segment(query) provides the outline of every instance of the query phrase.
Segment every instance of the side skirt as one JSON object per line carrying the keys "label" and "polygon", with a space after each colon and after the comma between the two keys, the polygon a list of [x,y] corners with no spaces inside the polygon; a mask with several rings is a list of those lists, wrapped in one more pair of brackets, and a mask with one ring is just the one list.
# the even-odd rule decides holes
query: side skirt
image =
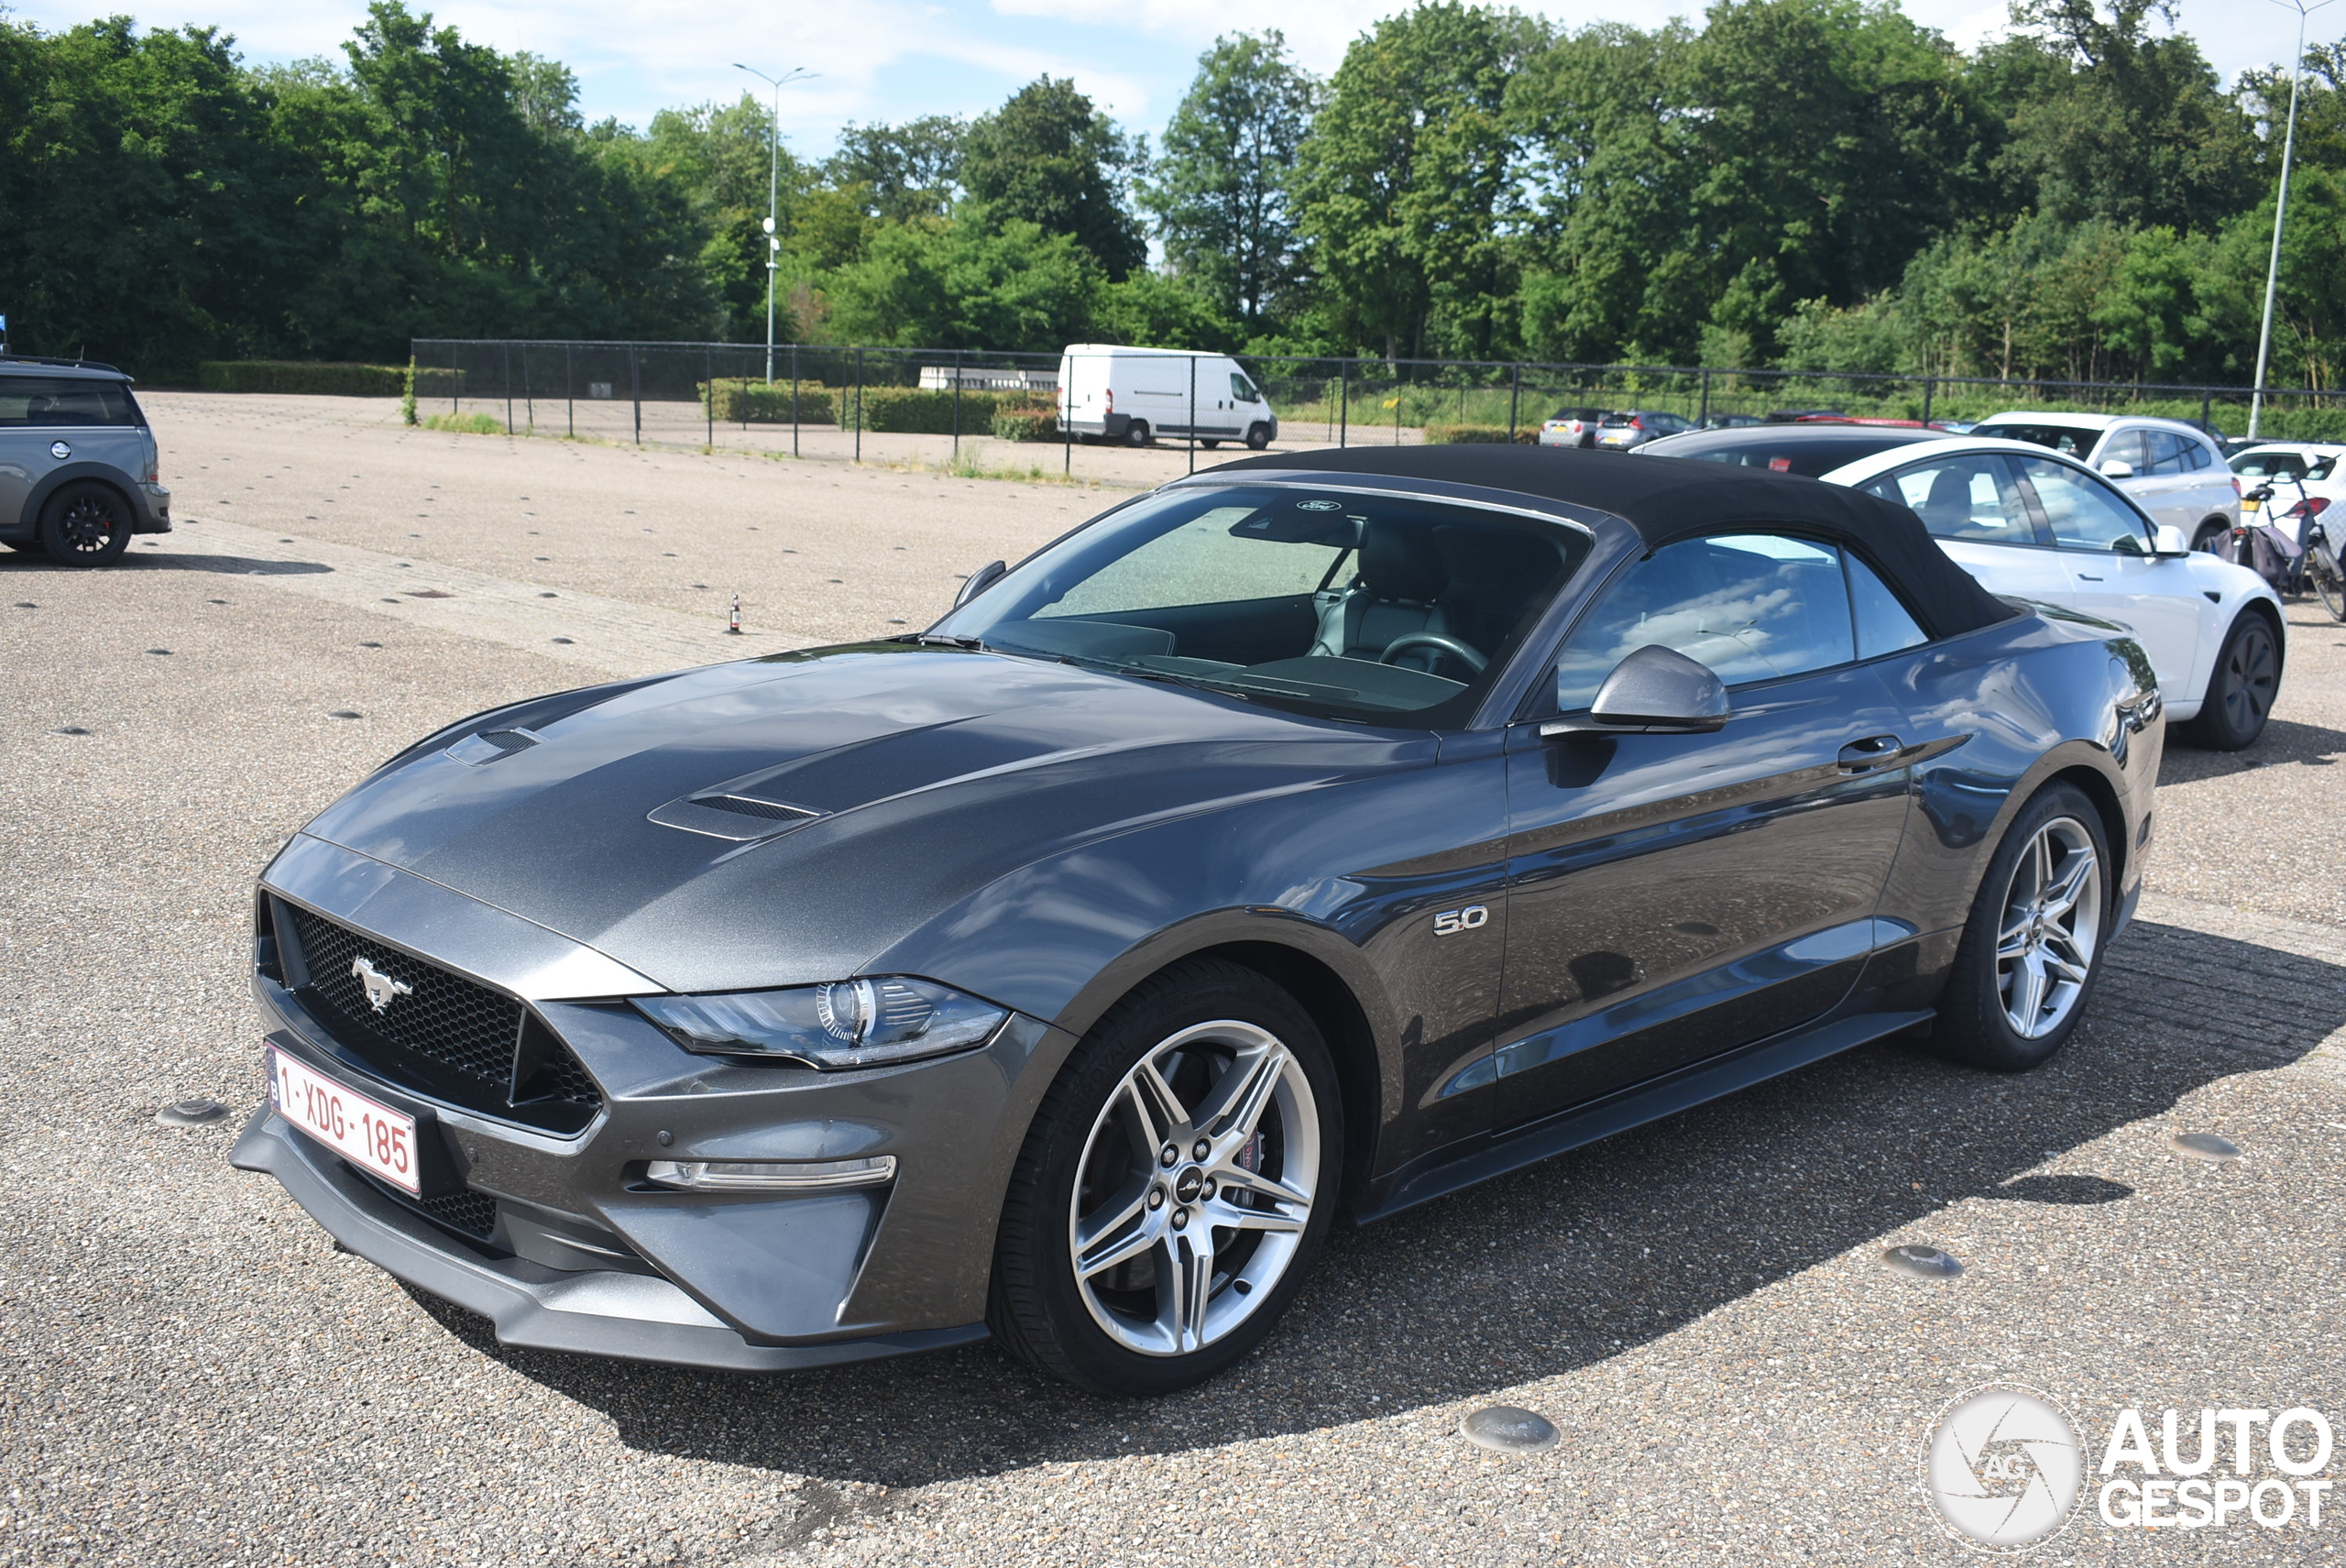
{"label": "side skirt", "polygon": [[1424,1156],[1372,1187],[1352,1218],[1363,1226],[1434,1199],[1639,1125],[1665,1117],[1930,1020],[1935,1012],[1923,1011],[1866,1014],[1825,1023],[1697,1063],[1533,1123]]}

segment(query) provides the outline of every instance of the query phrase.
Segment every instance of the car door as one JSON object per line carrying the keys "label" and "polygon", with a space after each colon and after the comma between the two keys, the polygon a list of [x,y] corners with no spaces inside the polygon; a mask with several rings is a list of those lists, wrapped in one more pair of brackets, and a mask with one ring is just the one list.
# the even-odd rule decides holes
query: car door
{"label": "car door", "polygon": [[1783,536],[1734,534],[1683,541],[1633,565],[1600,596],[1557,655],[1552,713],[1584,707],[1618,658],[1657,642],[1710,663],[1728,685],[1735,713],[1716,734],[1542,737],[1538,715],[1511,728],[1508,739],[1508,914],[1500,1028],[1491,1066],[1500,1125],[1518,1124],[1818,1017],[1846,996],[1870,948],[1873,910],[1903,830],[1908,794],[1899,719],[1874,670],[1857,661],[1850,598],[1837,548]]}
{"label": "car door", "polygon": [[1937,455],[1894,469],[1858,488],[1915,510],[1944,552],[1996,594],[2048,604],[2068,606],[2076,585],[2021,488],[2012,457],[2004,453],[1974,451]]}
{"label": "car door", "polygon": [[2017,460],[2026,492],[2055,543],[2057,554],[2073,582],[2066,604],[2130,628],[2148,654],[2164,692],[2176,698],[2197,697],[2213,653],[2202,661],[2219,609],[2208,601],[2187,559],[2157,557],[2149,521],[2100,477],[2049,458],[2024,457]]}

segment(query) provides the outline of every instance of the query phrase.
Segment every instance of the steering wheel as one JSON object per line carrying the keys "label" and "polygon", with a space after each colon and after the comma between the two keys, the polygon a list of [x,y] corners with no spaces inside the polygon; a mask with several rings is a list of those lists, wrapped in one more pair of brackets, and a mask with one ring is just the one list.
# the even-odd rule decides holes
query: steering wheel
{"label": "steering wheel", "polygon": [[1378,663],[1393,664],[1398,654],[1418,647],[1429,647],[1458,659],[1477,675],[1484,671],[1487,663],[1485,657],[1462,641],[1442,634],[1420,631],[1404,634],[1391,641],[1378,656]]}

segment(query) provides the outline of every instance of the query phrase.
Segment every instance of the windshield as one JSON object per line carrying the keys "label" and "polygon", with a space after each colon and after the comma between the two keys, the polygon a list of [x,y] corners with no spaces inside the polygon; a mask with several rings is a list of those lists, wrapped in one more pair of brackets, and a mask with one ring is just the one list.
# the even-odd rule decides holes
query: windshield
{"label": "windshield", "polygon": [[1739,429],[1685,434],[1643,447],[1643,455],[1683,457],[1748,466],[1814,478],[1880,452],[1921,439],[1942,439],[1936,433],[1860,427],[1836,427],[1825,433],[1814,427],[1748,426]]}
{"label": "windshield", "polygon": [[998,652],[1056,659],[1138,677],[1173,681],[1323,716],[1436,727],[1463,723],[1518,640],[1587,554],[1592,537],[1575,526],[1408,498],[1261,485],[1164,491],[1114,512],[1044,550],[925,634],[969,640]]}
{"label": "windshield", "polygon": [[2019,441],[2042,446],[2083,460],[2088,456],[2103,434],[2099,428],[2051,422],[1993,422],[1975,426],[1970,433],[1977,436]]}
{"label": "windshield", "polygon": [[2241,476],[2248,477],[2325,481],[2332,475],[2338,455],[2286,449],[2258,449],[2239,454],[2231,459],[2231,467]]}

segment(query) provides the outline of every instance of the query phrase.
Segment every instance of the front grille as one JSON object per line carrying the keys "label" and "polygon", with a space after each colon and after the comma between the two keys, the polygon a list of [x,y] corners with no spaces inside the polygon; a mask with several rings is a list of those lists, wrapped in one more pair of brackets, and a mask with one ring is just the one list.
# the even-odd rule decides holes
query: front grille
{"label": "front grille", "polygon": [[486,1239],[494,1230],[498,1216],[497,1206],[493,1199],[467,1189],[455,1193],[410,1201],[439,1223],[462,1232]]}
{"label": "front grille", "polygon": [[[602,1101],[593,1080],[569,1049],[518,1001],[293,905],[277,901],[281,936],[289,927],[308,974],[299,996],[341,1046],[397,1080],[471,1110],[557,1131],[583,1128]],[[378,993],[391,987],[388,1004],[378,1012],[367,997],[367,970],[372,970]],[[529,1057],[516,1097],[517,1052],[527,1040]]]}

